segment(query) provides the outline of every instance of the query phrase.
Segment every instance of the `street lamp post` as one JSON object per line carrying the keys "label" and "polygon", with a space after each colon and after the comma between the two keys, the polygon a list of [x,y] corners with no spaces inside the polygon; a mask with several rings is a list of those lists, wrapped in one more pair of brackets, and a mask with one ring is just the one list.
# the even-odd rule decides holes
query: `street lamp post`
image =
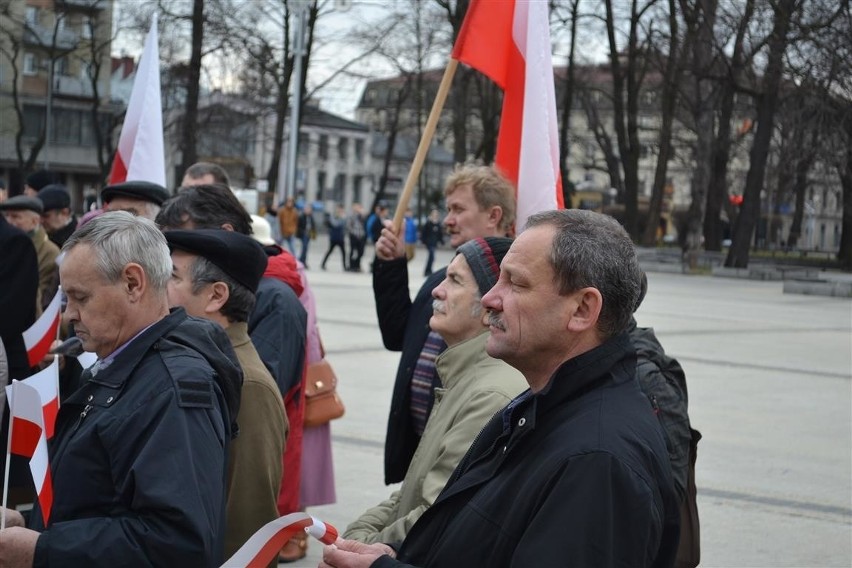
{"label": "street lamp post", "polygon": [[295,81],[293,91],[293,100],[290,113],[290,128],[287,165],[287,178],[281,192],[281,202],[290,196],[295,197],[295,189],[299,133],[299,121],[301,105],[301,88],[303,73],[303,57],[305,53],[305,36],[307,17],[310,7],[310,2],[298,2],[293,5],[297,16],[294,53]]}

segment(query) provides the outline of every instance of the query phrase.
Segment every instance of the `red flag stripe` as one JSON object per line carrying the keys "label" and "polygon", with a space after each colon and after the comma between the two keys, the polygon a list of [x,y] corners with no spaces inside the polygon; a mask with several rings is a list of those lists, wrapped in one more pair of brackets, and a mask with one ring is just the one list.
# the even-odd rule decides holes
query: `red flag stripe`
{"label": "red flag stripe", "polygon": [[39,425],[15,415],[11,426],[13,435],[11,436],[10,453],[32,459],[42,434],[42,429]]}
{"label": "red flag stripe", "polygon": [[116,151],[109,178],[109,184],[117,184],[126,181],[127,173],[127,168],[119,150]]}
{"label": "red flag stripe", "polygon": [[51,345],[57,336],[57,331],[60,319],[58,312],[53,321],[50,325],[46,334],[38,340],[38,342],[27,351],[29,366],[34,367],[47,355]]}

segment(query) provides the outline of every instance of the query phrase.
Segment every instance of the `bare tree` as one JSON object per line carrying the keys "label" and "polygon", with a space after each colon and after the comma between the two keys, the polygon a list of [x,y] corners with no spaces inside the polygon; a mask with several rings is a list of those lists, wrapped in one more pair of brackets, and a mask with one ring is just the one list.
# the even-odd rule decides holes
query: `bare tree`
{"label": "bare tree", "polygon": [[631,0],[625,51],[620,48],[616,38],[617,22],[612,0],[605,0],[607,37],[609,45],[609,56],[613,87],[612,95],[614,128],[618,144],[619,156],[624,178],[624,192],[622,197],[625,208],[624,226],[634,240],[638,240],[638,209],[639,161],[641,150],[638,132],[639,99],[647,64],[647,45],[643,45],[641,36],[644,17],[658,0]]}
{"label": "bare tree", "polygon": [[567,208],[571,206],[571,194],[570,167],[568,160],[570,153],[570,146],[569,135],[571,131],[571,115],[574,103],[576,63],[577,30],[580,17],[580,0],[569,0],[567,10],[567,15],[558,18],[561,24],[569,27],[569,48],[561,102],[562,118],[559,134],[559,141],[560,155],[559,160],[564,204]]}

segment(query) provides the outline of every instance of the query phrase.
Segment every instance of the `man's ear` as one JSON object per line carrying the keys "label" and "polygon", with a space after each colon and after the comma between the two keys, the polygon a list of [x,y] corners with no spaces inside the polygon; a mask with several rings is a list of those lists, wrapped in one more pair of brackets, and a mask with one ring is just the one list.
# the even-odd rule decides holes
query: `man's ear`
{"label": "man's ear", "polygon": [[144,294],[147,288],[147,277],[141,265],[134,263],[128,263],[122,270],[122,277],[125,290],[131,303],[135,303],[139,301]]}
{"label": "man's ear", "polygon": [[602,297],[600,291],[592,287],[588,287],[580,290],[571,295],[573,300],[570,304],[570,317],[567,327],[568,330],[576,333],[581,333],[591,329],[596,329],[602,307]]}
{"label": "man's ear", "polygon": [[501,206],[497,205],[493,205],[488,209],[489,224],[492,224],[495,228],[499,227],[502,221],[503,215],[503,211]]}
{"label": "man's ear", "polygon": [[213,283],[210,287],[208,293],[208,299],[205,308],[205,312],[210,314],[219,313],[221,309],[227,302],[230,296],[230,291],[226,283],[219,281]]}
{"label": "man's ear", "polygon": [[231,223],[224,223],[221,225],[221,229],[228,231],[234,232],[235,229]]}

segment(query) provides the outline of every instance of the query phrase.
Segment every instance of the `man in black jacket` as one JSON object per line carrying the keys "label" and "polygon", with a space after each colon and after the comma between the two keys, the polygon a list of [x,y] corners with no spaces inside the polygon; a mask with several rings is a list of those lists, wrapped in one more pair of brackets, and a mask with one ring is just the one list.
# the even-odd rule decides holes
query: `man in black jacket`
{"label": "man in black jacket", "polygon": [[[385,445],[385,484],[402,481],[419,442],[434,398],[434,388],[441,387],[433,361],[446,346],[441,338],[428,327],[432,312],[432,290],[445,278],[446,267],[429,275],[412,303],[409,293],[408,270],[403,239],[391,229],[389,220],[376,244],[376,259],[373,265],[373,287],[379,324],[384,345],[388,350],[402,351],[393,391]],[[492,167],[468,165],[457,169],[447,180],[445,188],[447,215],[443,222],[449,235],[451,247],[457,248],[471,239],[489,237],[503,237],[511,232],[515,217],[514,189],[510,182]]]}
{"label": "man in black jacket", "polygon": [[530,387],[485,426],[431,508],[417,522],[400,545],[364,545],[342,540],[324,550],[323,565],[338,568],[409,566],[439,567],[622,566],[672,567],[679,542],[678,509],[662,430],[638,384],[635,352],[626,330],[640,291],[641,274],[630,237],[613,218],[587,211],[568,210],[534,214],[505,257],[497,284],[482,299],[490,329],[487,352],[522,371]]}
{"label": "man in black jacket", "polygon": [[60,268],[61,285],[69,300],[64,314],[87,350],[98,354],[98,362],[83,373],[83,386],[64,401],[57,417],[55,432],[50,448],[53,505],[42,493],[30,517],[30,529],[22,528],[20,515],[7,511],[11,527],[0,532],[0,565],[18,567],[118,565],[127,564],[141,566],[220,565],[223,552],[226,456],[238,408],[242,376],[224,330],[210,322],[188,318],[182,308],[169,313],[167,293],[172,264],[165,239],[152,221],[124,212],[111,212],[98,217],[76,232],[63,247],[66,257]]}

